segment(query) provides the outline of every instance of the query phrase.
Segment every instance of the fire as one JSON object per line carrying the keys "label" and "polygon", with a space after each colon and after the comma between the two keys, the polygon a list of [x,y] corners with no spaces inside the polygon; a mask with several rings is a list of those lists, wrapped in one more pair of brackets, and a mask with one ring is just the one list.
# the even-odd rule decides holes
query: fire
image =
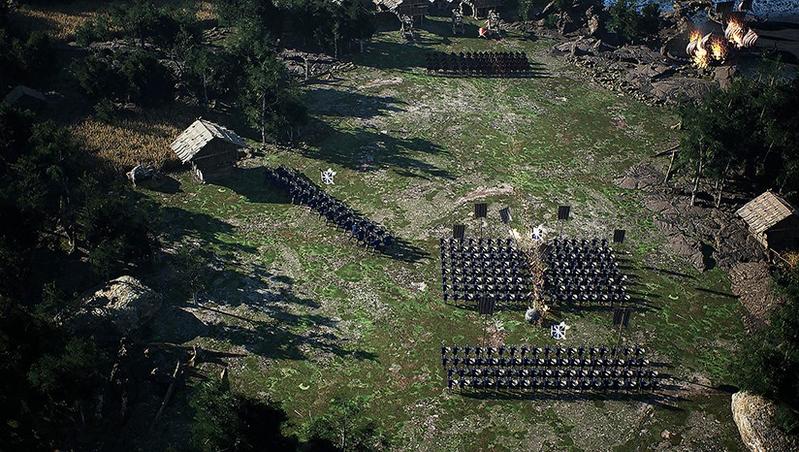
{"label": "fire", "polygon": [[725,31],[725,38],[737,48],[744,48],[753,47],[759,36],[751,29],[745,26],[742,20],[736,16],[732,16],[727,24]]}
{"label": "fire", "polygon": [[724,40],[714,37],[711,42],[710,47],[710,53],[712,57],[715,61],[721,62],[725,60],[727,53],[727,48]]}
{"label": "fire", "polygon": [[691,33],[689,44],[686,49],[686,53],[690,56],[695,65],[700,68],[707,68],[711,61],[711,55],[708,51],[707,44],[712,34],[701,35],[697,30]]}

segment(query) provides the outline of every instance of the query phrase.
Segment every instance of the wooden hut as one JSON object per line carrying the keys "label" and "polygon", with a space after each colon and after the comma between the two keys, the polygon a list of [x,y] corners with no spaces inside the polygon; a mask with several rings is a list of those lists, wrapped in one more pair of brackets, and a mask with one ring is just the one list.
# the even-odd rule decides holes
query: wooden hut
{"label": "wooden hut", "polygon": [[18,85],[7,94],[3,100],[7,104],[22,109],[26,109],[36,111],[44,107],[47,102],[45,96],[40,92],[31,88],[22,85]]}
{"label": "wooden hut", "polygon": [[373,0],[379,11],[395,13],[398,17],[405,15],[413,18],[422,17],[427,14],[430,4],[429,0]]}
{"label": "wooden hut", "polygon": [[193,173],[197,179],[203,182],[216,175],[233,168],[239,157],[239,150],[246,147],[245,140],[232,131],[212,122],[202,119],[198,119],[176,138],[170,146],[183,164],[191,163]]}
{"label": "wooden hut", "polygon": [[790,250],[799,248],[799,216],[794,208],[784,199],[770,190],[748,202],[736,212],[747,224],[750,232],[767,250],[781,251]]}

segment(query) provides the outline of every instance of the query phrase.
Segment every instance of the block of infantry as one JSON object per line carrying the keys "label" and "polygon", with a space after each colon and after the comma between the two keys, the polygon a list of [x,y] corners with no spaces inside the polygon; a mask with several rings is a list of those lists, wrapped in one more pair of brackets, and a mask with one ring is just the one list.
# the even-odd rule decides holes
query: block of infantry
{"label": "block of infantry", "polygon": [[281,166],[276,168],[268,168],[266,174],[267,182],[277,185],[285,189],[291,198],[292,203],[307,205],[331,222],[348,232],[350,236],[369,248],[383,250],[394,243],[394,237],[382,226],[364,217],[343,202],[326,193],[303,175],[292,169]]}
{"label": "block of infantry", "polygon": [[441,361],[446,374],[446,384],[449,389],[496,389],[526,391],[575,391],[579,392],[640,391],[657,389],[661,375],[651,368],[651,364],[645,356],[645,350],[640,347],[579,347],[575,348],[515,346],[490,347],[470,346],[460,347],[441,347]]}
{"label": "block of infantry", "polygon": [[579,240],[573,239],[556,239],[549,243],[543,257],[546,268],[544,272],[544,284],[545,292],[551,304],[572,305],[590,304],[597,305],[614,306],[626,303],[631,299],[626,291],[625,282],[627,277],[621,273],[613,252],[606,239]]}
{"label": "block of infantry", "polygon": [[426,55],[426,63],[427,71],[432,74],[455,76],[522,76],[530,74],[531,66],[524,52],[462,52],[460,53],[431,53]]}
{"label": "block of infantry", "polygon": [[442,279],[442,291],[445,302],[450,301],[476,304],[484,296],[493,298],[498,306],[508,305],[512,308],[516,305],[526,305],[532,297],[532,276],[527,259],[522,251],[514,247],[511,239],[475,239],[471,238],[463,240],[442,237],[440,244]]}

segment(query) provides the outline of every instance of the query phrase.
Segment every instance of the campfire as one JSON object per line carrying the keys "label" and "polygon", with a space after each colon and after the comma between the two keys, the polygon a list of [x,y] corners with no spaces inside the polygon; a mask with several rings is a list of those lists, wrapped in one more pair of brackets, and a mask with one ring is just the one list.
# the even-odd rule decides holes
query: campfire
{"label": "campfire", "polygon": [[752,29],[747,27],[739,17],[731,16],[727,24],[725,30],[725,36],[726,40],[739,49],[753,47],[758,38],[758,36]]}

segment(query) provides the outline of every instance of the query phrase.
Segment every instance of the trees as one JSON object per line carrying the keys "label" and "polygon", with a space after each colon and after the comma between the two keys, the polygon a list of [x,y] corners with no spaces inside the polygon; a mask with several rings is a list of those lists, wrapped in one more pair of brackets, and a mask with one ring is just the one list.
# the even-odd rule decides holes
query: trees
{"label": "trees", "polygon": [[238,46],[239,57],[242,62],[244,76],[238,99],[250,124],[260,130],[262,143],[266,142],[267,135],[287,134],[289,138],[293,138],[293,129],[303,123],[306,118],[305,109],[299,101],[296,92],[296,88],[283,63],[278,60],[274,51],[269,45],[268,37],[263,29],[254,26],[240,30],[239,42],[248,46]]}
{"label": "trees", "polygon": [[796,171],[799,166],[797,162],[799,141],[799,84],[760,79],[737,78],[727,90],[713,90],[698,103],[683,105],[680,110],[682,133],[678,163],[681,169],[690,171],[692,179],[692,204],[695,199],[701,179],[708,177],[714,182],[715,202],[718,207],[721,203],[726,183],[733,177],[742,177],[760,189],[774,188],[783,193],[790,193],[799,188],[799,178]]}
{"label": "trees", "polygon": [[[122,268],[134,274],[148,264],[155,242],[147,222],[134,220],[141,215],[141,206],[125,186],[117,185],[111,177],[87,177],[103,175],[102,170],[67,132],[49,123],[33,124],[31,117],[0,104],[0,216],[3,220],[0,224],[0,385],[8,389],[0,395],[0,415],[17,425],[12,436],[3,438],[4,446],[15,449],[65,446],[63,430],[77,431],[83,428],[83,406],[91,403],[90,393],[96,388],[94,377],[104,371],[104,350],[92,338],[72,335],[53,319],[74,309],[75,294],[86,290]],[[86,261],[94,263],[93,272],[86,268]],[[64,277],[64,268],[70,268],[69,278]],[[98,259],[103,253],[114,258]]]}
{"label": "trees", "polygon": [[618,34],[624,41],[631,42],[639,42],[644,41],[649,37],[657,34],[660,21],[660,8],[658,4],[653,2],[647,4],[642,7],[633,0],[616,0],[608,9],[609,18],[608,25],[608,29]]}
{"label": "trees", "polygon": [[86,95],[96,102],[106,99],[116,102],[133,102],[146,107],[154,106],[172,101],[174,97],[174,81],[171,71],[163,65],[149,52],[138,50],[117,52],[105,51],[93,54],[72,66],[73,75]]}

